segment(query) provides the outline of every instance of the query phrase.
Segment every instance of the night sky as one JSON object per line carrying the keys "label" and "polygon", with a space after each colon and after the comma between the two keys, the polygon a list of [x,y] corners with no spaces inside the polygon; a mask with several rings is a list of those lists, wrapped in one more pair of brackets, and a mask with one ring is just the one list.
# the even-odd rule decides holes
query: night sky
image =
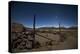
{"label": "night sky", "polygon": [[25,3],[19,2],[11,2],[11,21],[14,22],[20,23],[27,27],[32,27],[33,23],[33,19],[35,14],[36,16],[36,25],[37,29],[39,27],[46,27],[44,26],[51,27],[58,27],[60,22],[61,26],[69,27],[70,26],[75,26],[79,23],[77,22],[78,20],[77,5],[66,5],[52,4],[45,4],[33,3],[29,3],[23,2]]}

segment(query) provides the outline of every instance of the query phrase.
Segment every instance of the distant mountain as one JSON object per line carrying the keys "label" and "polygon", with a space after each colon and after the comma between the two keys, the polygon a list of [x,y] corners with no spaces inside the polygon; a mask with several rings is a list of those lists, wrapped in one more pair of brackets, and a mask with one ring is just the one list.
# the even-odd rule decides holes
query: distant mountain
{"label": "distant mountain", "polygon": [[[78,26],[69,26],[71,27],[66,28],[68,27],[60,27],[60,29],[78,29]],[[59,27],[39,27],[41,28],[37,28],[40,29],[59,29]]]}
{"label": "distant mountain", "polygon": [[78,29],[78,26],[72,26],[67,29]]}
{"label": "distant mountain", "polygon": [[[40,28],[37,29],[59,29],[59,27],[40,27]],[[67,29],[64,27],[60,27],[62,29]]]}
{"label": "distant mountain", "polygon": [[41,28],[37,28],[40,29],[53,29],[57,27],[39,27]]}

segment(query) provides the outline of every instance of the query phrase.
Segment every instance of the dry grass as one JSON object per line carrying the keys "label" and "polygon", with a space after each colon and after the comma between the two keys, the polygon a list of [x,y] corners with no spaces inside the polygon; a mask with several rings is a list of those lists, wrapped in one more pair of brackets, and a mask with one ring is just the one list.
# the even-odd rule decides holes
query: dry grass
{"label": "dry grass", "polygon": [[[40,32],[42,31],[38,32],[40,31],[36,32],[35,37],[35,42],[38,42],[38,44],[35,44],[35,48],[31,48],[31,49],[24,48],[26,45],[25,46],[24,45],[22,49],[14,48],[13,50],[14,52],[27,51],[39,51],[52,50],[57,50],[70,49],[77,49],[78,47],[78,36],[77,32],[78,34],[77,30],[62,30],[60,34],[59,31],[54,31]],[[24,40],[27,38],[23,38],[23,34],[22,37],[23,39],[20,40]],[[25,45],[27,43],[26,41]],[[25,35],[24,34],[24,36],[25,36]],[[37,47],[36,48],[36,46],[37,46]]]}

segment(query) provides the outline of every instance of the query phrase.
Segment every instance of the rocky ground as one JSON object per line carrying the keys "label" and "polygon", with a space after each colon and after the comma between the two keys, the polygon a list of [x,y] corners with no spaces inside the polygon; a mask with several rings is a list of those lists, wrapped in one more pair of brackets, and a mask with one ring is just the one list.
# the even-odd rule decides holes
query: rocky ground
{"label": "rocky ground", "polygon": [[36,32],[35,37],[35,46],[33,49],[32,45],[34,40],[33,37],[33,33],[29,32],[30,33],[23,32],[15,33],[17,32],[12,33],[11,38],[12,50],[13,52],[17,52],[30,51],[39,51],[52,50],[57,50],[70,49],[77,49],[78,48],[77,43],[78,45],[77,41],[78,43],[77,39],[78,41],[77,32],[78,31],[68,31],[66,32],[67,31],[60,33],[62,34],[56,33],[48,33],[44,32],[46,33],[40,32]]}

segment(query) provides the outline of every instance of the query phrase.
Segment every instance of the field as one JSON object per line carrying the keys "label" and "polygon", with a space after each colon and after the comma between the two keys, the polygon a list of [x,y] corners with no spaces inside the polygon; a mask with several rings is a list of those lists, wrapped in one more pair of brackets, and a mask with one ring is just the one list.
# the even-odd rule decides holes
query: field
{"label": "field", "polygon": [[[78,33],[77,29],[66,29],[68,30],[65,29],[60,31],[58,30],[45,30],[47,31],[43,30],[41,31],[39,30],[35,31],[35,38],[34,40],[33,37],[34,34],[30,33],[32,32],[28,32],[14,33],[14,34],[15,37],[16,36],[16,38],[14,37],[14,38],[15,40],[14,42],[12,37],[12,39],[13,43],[12,41],[13,45],[15,45],[12,50],[14,51],[12,52],[17,52],[30,51],[43,51],[47,50],[45,51],[50,50],[57,50],[70,49],[77,49],[78,47]],[[33,42],[31,41],[34,41],[34,49],[32,46]],[[13,33],[11,34],[13,35]],[[16,35],[15,34],[18,34]]]}
{"label": "field", "polygon": [[[36,36],[36,39],[39,43],[40,41],[41,47],[37,49],[39,50],[50,50],[55,49],[53,50],[62,49],[76,49],[78,47],[77,44],[78,40],[77,42],[78,38],[77,35],[77,31],[75,30],[63,30],[65,31],[61,31],[60,34],[58,31],[56,32],[53,31],[53,33],[47,32],[36,32],[38,33],[34,36]],[[35,50],[36,50],[36,49],[35,48]]]}

